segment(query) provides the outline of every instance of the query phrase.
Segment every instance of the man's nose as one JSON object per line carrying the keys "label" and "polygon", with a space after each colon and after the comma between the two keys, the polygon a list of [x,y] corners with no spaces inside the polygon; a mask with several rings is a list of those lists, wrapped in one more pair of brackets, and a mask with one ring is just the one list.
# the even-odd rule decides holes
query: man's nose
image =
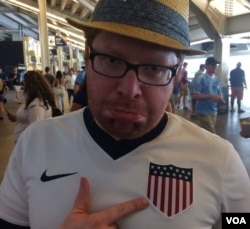
{"label": "man's nose", "polygon": [[121,94],[126,97],[130,98],[134,98],[140,96],[142,92],[141,89],[141,83],[138,79],[136,70],[134,69],[129,69],[123,77],[119,79],[119,83],[117,87],[117,90],[119,94]]}

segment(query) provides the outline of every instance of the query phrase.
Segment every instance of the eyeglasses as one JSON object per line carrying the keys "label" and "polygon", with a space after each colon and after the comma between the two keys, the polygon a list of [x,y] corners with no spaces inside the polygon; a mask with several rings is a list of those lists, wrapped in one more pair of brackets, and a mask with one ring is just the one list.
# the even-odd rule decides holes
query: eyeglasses
{"label": "eyeglasses", "polygon": [[141,82],[148,85],[159,86],[164,86],[168,85],[176,74],[179,69],[179,63],[173,67],[151,64],[132,64],[113,56],[91,51],[89,57],[92,62],[92,67],[95,72],[104,76],[112,78],[120,78],[124,77],[129,70],[132,69],[136,72],[137,79]]}

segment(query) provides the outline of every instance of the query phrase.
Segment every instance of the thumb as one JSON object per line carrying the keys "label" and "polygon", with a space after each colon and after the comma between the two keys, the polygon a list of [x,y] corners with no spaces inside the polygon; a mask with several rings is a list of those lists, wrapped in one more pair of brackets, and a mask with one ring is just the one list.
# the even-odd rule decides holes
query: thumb
{"label": "thumb", "polygon": [[80,182],[80,187],[74,203],[73,210],[74,213],[88,213],[89,207],[89,197],[90,193],[88,180],[84,177],[81,177]]}

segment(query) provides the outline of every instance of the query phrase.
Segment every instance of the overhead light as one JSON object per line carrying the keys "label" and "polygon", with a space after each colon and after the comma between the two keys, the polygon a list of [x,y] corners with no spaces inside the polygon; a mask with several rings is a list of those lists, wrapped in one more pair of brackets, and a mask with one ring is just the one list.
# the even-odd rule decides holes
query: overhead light
{"label": "overhead light", "polygon": [[[55,30],[59,30],[71,37],[72,42],[78,43],[80,45],[78,46],[84,47],[85,40],[84,37],[83,33],[80,29],[79,31],[83,34],[82,35],[78,35],[68,30],[61,28],[57,28],[59,27],[52,24],[48,23],[47,22],[48,27],[52,28]],[[38,14],[39,13],[39,9],[38,8],[16,0],[4,0],[10,4],[23,9],[30,12]],[[63,24],[68,25],[68,24],[65,19],[57,16],[51,13],[47,12],[46,14],[48,18],[52,20],[53,22],[54,20],[58,21]],[[77,39],[82,40],[82,42],[74,40],[74,38]],[[79,3],[77,0],[73,0],[74,2]]]}
{"label": "overhead light", "polygon": [[[38,13],[39,11],[40,10],[36,7],[30,6],[29,4],[23,3],[19,1],[15,0],[6,0],[6,2],[8,2],[13,5],[29,11],[33,13]],[[57,16],[51,13],[47,12],[46,13],[47,17],[53,19],[54,19],[63,23],[67,24],[66,20],[64,18],[60,17]]]}
{"label": "overhead light", "polygon": [[12,0],[8,0],[8,1],[6,0],[6,2],[9,2],[11,4],[26,10],[30,11],[34,13],[34,12],[37,13],[39,12],[39,9],[35,7],[29,5],[21,2],[20,1]]}
{"label": "overhead light", "polygon": [[71,32],[68,30],[61,28],[57,28],[59,27],[52,24],[48,23],[48,27],[52,28],[57,31],[57,30],[69,35],[72,37],[78,38],[79,39],[83,41],[83,44],[85,40],[84,35],[78,35],[72,32]]}
{"label": "overhead light", "polygon": [[190,46],[191,44],[191,46],[203,43],[211,41],[211,39],[204,39],[202,40],[191,42]]}
{"label": "overhead light", "polygon": [[72,42],[71,43],[71,44],[76,46],[82,49],[86,48],[85,47],[85,43],[82,43],[68,37],[66,37],[66,41]]}
{"label": "overhead light", "polygon": [[48,17],[49,18],[59,21],[65,23],[67,23],[67,21],[63,18],[57,16],[51,13],[47,12],[46,14]]}

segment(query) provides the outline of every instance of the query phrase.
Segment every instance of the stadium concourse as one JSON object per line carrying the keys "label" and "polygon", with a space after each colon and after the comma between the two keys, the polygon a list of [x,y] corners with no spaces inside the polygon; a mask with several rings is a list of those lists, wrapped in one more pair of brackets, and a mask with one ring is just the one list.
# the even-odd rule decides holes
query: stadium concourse
{"label": "stadium concourse", "polygon": [[[219,113],[216,128],[217,134],[223,138],[231,142],[239,153],[245,165],[250,177],[250,152],[249,148],[250,144],[250,138],[245,138],[241,137],[239,133],[241,129],[239,121],[239,118],[249,116],[250,118],[250,107],[249,96],[244,96],[245,99],[243,100],[242,107],[246,112],[239,115],[237,112],[228,112],[220,114]],[[0,121],[0,183],[2,179],[10,155],[14,146],[13,141],[13,137],[14,123],[9,121],[5,114],[3,121]],[[14,91],[10,91],[7,95],[7,102],[4,107],[11,113],[15,113],[17,109],[21,105],[14,102]],[[197,121],[195,118],[191,118],[191,110],[189,109],[187,110],[177,110],[176,113],[192,122],[197,123]],[[65,101],[65,113],[69,112],[70,108],[67,101]]]}

